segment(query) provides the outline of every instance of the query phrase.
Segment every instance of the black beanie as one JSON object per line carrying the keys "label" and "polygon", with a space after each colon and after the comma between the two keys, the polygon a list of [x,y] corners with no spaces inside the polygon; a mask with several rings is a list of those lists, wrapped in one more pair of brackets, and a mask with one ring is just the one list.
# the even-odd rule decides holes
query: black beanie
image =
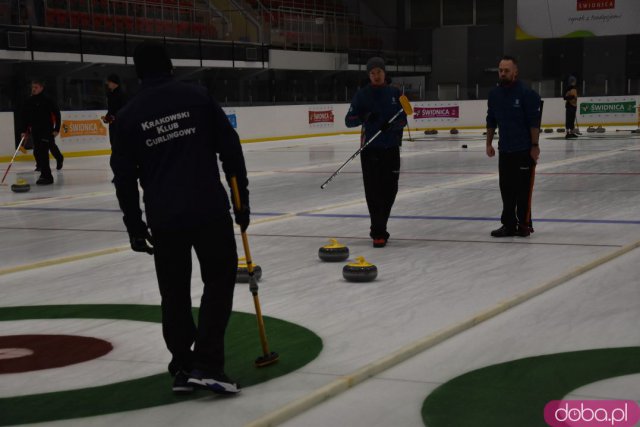
{"label": "black beanie", "polygon": [[173,68],[171,60],[168,56],[166,51],[163,45],[157,42],[145,41],[136,47],[134,54],[134,62],[137,74],[140,79],[143,79],[151,75],[154,75],[170,73]]}
{"label": "black beanie", "polygon": [[368,73],[369,72],[375,68],[379,68],[385,71],[385,64],[384,60],[380,57],[371,57],[367,62],[366,68]]}

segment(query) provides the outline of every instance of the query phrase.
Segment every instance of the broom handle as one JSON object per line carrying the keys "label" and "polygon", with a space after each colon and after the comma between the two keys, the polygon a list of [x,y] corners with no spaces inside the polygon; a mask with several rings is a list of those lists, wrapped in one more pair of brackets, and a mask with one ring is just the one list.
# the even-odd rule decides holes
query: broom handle
{"label": "broom handle", "polygon": [[21,139],[17,148],[11,160],[9,165],[6,170],[0,183],[1,184],[3,184],[9,171],[12,166],[16,156],[22,145],[25,139],[26,135],[26,133]]}
{"label": "broom handle", "polygon": [[[255,278],[253,265],[249,245],[248,238],[245,231],[241,231],[241,235],[244,249],[248,273],[249,274],[250,290],[252,294],[258,327],[260,340],[264,355],[269,355],[270,353],[266,336],[265,328],[259,300],[257,280]],[[232,176],[230,179],[230,184],[232,192],[233,201],[235,209],[239,211],[242,208],[236,176]]]}

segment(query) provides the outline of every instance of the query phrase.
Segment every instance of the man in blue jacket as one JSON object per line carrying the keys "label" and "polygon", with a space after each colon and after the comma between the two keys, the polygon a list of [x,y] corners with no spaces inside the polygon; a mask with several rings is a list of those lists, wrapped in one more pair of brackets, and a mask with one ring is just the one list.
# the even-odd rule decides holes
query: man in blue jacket
{"label": "man in blue jacket", "polygon": [[382,133],[361,152],[361,161],[366,199],[371,221],[370,234],[374,247],[385,247],[390,235],[387,231],[387,223],[397,194],[400,169],[400,146],[402,141],[403,127],[407,124],[406,113],[401,113],[392,124],[387,122],[402,108],[399,99],[401,94],[399,89],[389,85],[386,76],[384,59],[372,56],[366,64],[370,83],[358,90],[351,103],[350,108],[345,118],[346,127],[363,126],[361,136],[361,144],[367,143],[380,129]]}
{"label": "man in blue jacket", "polygon": [[[220,106],[209,96],[204,88],[176,81],[172,75],[172,64],[163,46],[152,42],[144,42],[134,51],[134,61],[137,73],[142,82],[139,93],[118,112],[115,122],[116,137],[113,141],[111,164],[117,196],[133,250],[153,254],[161,296],[163,337],[172,356],[168,371],[174,376],[173,391],[177,393],[192,392],[194,387],[207,389],[217,393],[238,393],[239,387],[224,374],[224,335],[231,312],[237,265],[237,253],[228,195],[220,180],[217,159],[218,154],[227,180],[236,175],[244,210],[234,212],[236,223],[245,231],[249,224],[249,198],[247,172],[239,139]],[[198,257],[204,288],[196,327],[192,315],[190,284],[192,266],[192,247]],[[143,197],[150,234],[143,219],[139,203],[138,180],[144,192]]]}
{"label": "man in blue jacket", "polygon": [[536,92],[528,88],[518,80],[518,68],[516,59],[510,56],[504,56],[499,64],[499,85],[490,91],[488,100],[486,150],[488,156],[492,158],[495,154],[492,142],[497,126],[501,129],[498,143],[499,157],[499,183],[503,204],[501,219],[502,227],[491,232],[492,237],[529,236],[532,231],[530,197],[533,168],[539,157],[540,97]]}

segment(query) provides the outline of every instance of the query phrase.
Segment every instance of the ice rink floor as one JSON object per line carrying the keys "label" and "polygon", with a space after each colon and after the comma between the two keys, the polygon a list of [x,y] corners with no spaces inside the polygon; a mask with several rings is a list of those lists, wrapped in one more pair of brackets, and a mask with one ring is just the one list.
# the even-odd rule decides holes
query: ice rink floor
{"label": "ice rink floor", "polygon": [[[421,412],[424,401],[434,389],[471,370],[528,357],[585,350],[640,346],[640,135],[609,130],[606,134],[587,134],[567,142],[560,134],[543,134],[533,200],[534,233],[528,238],[493,239],[488,233],[499,226],[501,203],[497,177],[497,157],[487,158],[480,132],[426,136],[413,131],[414,140],[403,143],[400,188],[388,227],[391,237],[386,248],[374,249],[368,236],[369,223],[358,158],[322,191],[319,185],[358,148],[358,137],[350,135],[243,144],[250,181],[252,223],[248,231],[254,261],[264,269],[259,291],[263,314],[306,327],[323,339],[323,350],[314,361],[288,375],[246,388],[236,398],[204,398],[175,404],[98,416],[44,423],[53,426],[147,426],[204,425],[227,426],[261,425],[310,426],[425,426]],[[130,251],[112,185],[108,157],[67,158],[52,187],[38,187],[31,162],[15,163],[6,181],[13,183],[18,175],[33,184],[30,193],[18,194],[0,186],[0,306],[91,304],[160,304],[152,257]],[[100,320],[28,320],[0,322],[0,336],[45,333],[70,334],[83,331],[114,343],[114,351],[98,359],[70,367],[0,375],[0,398],[79,388],[163,372],[169,359],[158,324]],[[361,255],[378,267],[379,277],[371,283],[350,283],[341,278],[342,263],[322,263],[317,256],[318,250],[331,237],[350,247],[350,261]],[[570,391],[579,398],[640,400],[640,368],[638,373],[601,381]],[[234,311],[253,313],[253,302],[245,284],[236,285]],[[195,307],[202,291],[198,268],[194,268],[192,285]],[[84,368],[100,372],[92,377],[76,374]],[[541,416],[527,425],[545,425]],[[0,414],[0,424],[12,424]]]}

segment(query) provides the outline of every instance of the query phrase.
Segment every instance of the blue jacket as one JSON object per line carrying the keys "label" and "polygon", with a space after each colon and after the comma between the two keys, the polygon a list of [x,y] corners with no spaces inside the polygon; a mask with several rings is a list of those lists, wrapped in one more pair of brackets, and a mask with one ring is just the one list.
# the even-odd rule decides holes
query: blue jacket
{"label": "blue jacket", "polygon": [[147,221],[150,228],[171,230],[192,229],[212,223],[228,214],[230,206],[228,194],[221,182],[217,159],[218,154],[228,181],[231,175],[236,175],[243,206],[248,207],[248,181],[242,150],[238,136],[221,108],[202,87],[177,81],[167,74],[143,80],[140,91],[119,111],[115,122],[116,134],[110,162],[114,175],[114,182],[127,229],[131,235],[139,235],[147,230],[141,218],[138,189],[138,178],[142,187]]}
{"label": "blue jacket", "polygon": [[[401,93],[399,89],[390,85],[374,86],[369,84],[358,90],[352,101],[348,112],[345,118],[346,127],[355,127],[363,124],[362,143],[368,141],[379,130],[381,126],[394,116],[402,107],[399,101]],[[401,145],[403,128],[407,123],[406,115],[403,111],[388,129],[377,137],[367,148],[389,148]]]}
{"label": "blue jacket", "polygon": [[488,99],[488,108],[486,122],[488,128],[499,128],[498,150],[506,153],[524,151],[531,149],[531,128],[539,128],[540,122],[540,96],[534,91],[528,88],[517,79],[514,84],[507,86],[497,86],[490,91]]}

